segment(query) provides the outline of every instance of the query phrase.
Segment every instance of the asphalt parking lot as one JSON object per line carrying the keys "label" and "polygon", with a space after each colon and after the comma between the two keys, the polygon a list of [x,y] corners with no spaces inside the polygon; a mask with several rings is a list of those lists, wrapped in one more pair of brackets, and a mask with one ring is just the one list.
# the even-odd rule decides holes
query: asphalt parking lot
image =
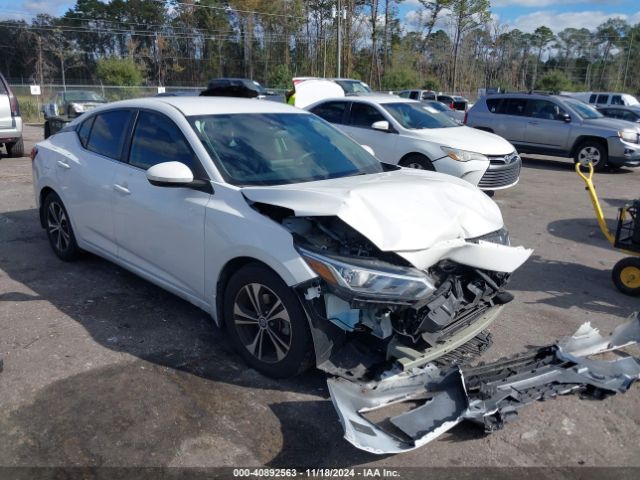
{"label": "asphalt parking lot", "polygon": [[[5,363],[0,379],[0,465],[57,466],[381,466],[640,466],[640,385],[626,393],[598,402],[565,397],[532,405],[502,431],[486,436],[475,426],[461,424],[434,442],[408,454],[379,457],[357,450],[342,439],[342,430],[328,395],[323,374],[315,371],[287,381],[273,381],[247,368],[231,349],[224,332],[216,329],[207,315],[184,301],[102,259],[89,255],[74,263],[63,263],[54,255],[39,224],[34,199],[29,158],[0,158],[0,353]],[[611,283],[610,270],[623,255],[611,249],[600,233],[583,183],[574,172],[572,160],[526,157],[519,186],[495,195],[515,244],[535,248],[534,256],[512,277],[511,289],[516,297],[493,327],[494,345],[484,358],[489,360],[520,351],[528,345],[545,345],[573,332],[587,320],[607,333],[640,306],[640,300],[621,295]],[[606,217],[613,219],[620,204],[640,195],[640,170],[625,169],[595,176]],[[25,127],[26,152],[42,137],[42,127]]]}

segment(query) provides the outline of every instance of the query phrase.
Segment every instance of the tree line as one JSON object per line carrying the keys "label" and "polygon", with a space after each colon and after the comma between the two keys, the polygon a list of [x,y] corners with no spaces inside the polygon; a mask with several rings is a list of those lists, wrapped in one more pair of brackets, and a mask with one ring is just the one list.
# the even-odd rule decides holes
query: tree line
{"label": "tree line", "polygon": [[171,85],[200,86],[213,77],[236,76],[252,78],[272,88],[287,88],[294,76],[335,76],[338,57],[342,67],[341,76],[362,79],[376,89],[427,88],[457,92],[475,92],[478,88],[497,87],[509,90],[619,90],[640,93],[640,24],[630,26],[623,18],[608,19],[594,30],[570,28],[555,33],[543,24],[530,34],[492,20],[490,0],[420,0],[412,19],[401,20],[399,6],[403,0],[142,0],[80,0],[61,17],[39,14],[33,20],[0,20],[0,69],[11,81],[27,83],[98,83],[124,85]]}

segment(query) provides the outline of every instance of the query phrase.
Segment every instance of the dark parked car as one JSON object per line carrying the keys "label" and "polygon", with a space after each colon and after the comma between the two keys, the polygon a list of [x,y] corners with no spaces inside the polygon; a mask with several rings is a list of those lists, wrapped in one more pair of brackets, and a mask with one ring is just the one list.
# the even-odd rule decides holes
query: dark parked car
{"label": "dark parked car", "polygon": [[598,111],[607,117],[628,121],[636,123],[640,123],[640,106],[608,106],[604,107],[599,107]]}

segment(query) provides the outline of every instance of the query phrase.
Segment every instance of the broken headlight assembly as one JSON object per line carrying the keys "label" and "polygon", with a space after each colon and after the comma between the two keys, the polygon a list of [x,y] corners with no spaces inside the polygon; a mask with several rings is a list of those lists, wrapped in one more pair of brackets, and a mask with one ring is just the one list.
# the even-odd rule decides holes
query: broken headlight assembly
{"label": "broken headlight assembly", "polygon": [[479,243],[481,241],[510,246],[510,238],[508,230],[504,228],[495,231],[475,238],[467,239],[467,242],[475,243]]}
{"label": "broken headlight assembly", "polygon": [[315,273],[326,282],[332,288],[345,292],[350,296],[355,296],[365,299],[400,301],[413,302],[427,297],[436,289],[432,281],[427,275],[417,269],[392,265],[385,262],[360,258],[352,258],[323,255],[301,248],[297,248],[300,254]]}

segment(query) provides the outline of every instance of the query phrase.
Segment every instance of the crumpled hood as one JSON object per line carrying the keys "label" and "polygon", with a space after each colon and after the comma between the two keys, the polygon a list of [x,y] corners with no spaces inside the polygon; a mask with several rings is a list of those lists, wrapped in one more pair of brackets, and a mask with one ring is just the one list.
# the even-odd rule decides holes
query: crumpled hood
{"label": "crumpled hood", "polygon": [[244,187],[241,191],[249,200],[288,208],[294,211],[296,216],[337,216],[366,237],[382,251],[411,251],[424,250],[442,241],[477,237],[497,230],[503,227],[501,212],[495,203],[481,191],[464,181],[448,175],[409,169],[402,169],[384,173],[270,187]]}
{"label": "crumpled hood", "polygon": [[411,135],[421,139],[431,141],[435,143],[473,152],[480,153],[484,155],[493,156],[507,155],[515,151],[514,146],[509,142],[503,138],[492,133],[465,126],[460,126],[456,127],[432,129],[411,130]]}

